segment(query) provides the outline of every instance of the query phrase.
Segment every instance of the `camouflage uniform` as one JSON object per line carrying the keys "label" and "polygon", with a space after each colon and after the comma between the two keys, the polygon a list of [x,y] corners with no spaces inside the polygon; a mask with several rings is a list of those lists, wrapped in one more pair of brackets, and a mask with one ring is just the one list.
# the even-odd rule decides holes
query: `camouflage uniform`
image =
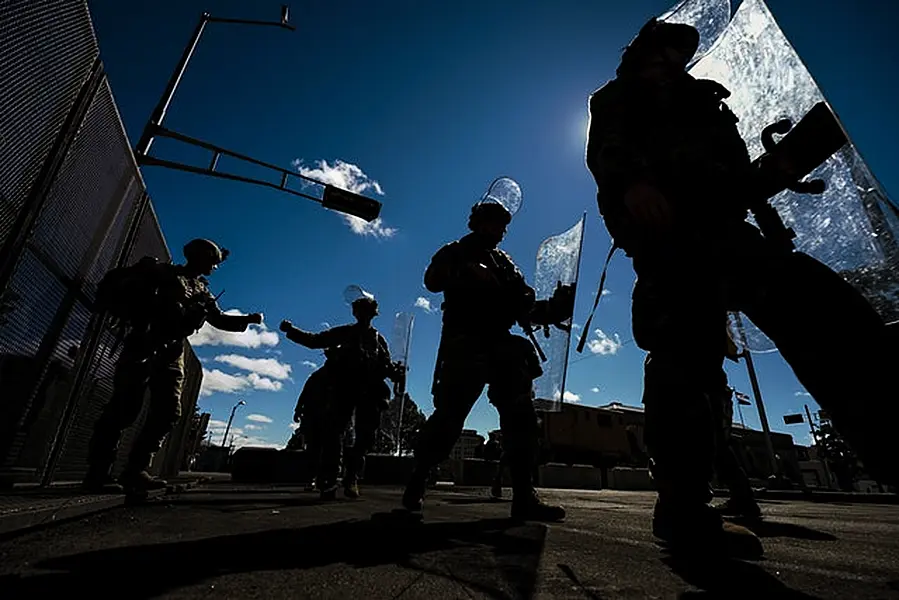
{"label": "camouflage uniform", "polygon": [[292,327],[286,330],[286,338],[310,348],[330,350],[325,368],[327,373],[326,393],[327,397],[320,429],[320,457],[317,480],[320,489],[324,492],[336,486],[336,474],[340,472],[343,437],[355,412],[355,440],[347,457],[344,480],[345,487],[352,487],[364,467],[365,456],[373,446],[383,404],[384,379],[393,374],[391,359],[386,341],[375,328],[357,323],[332,328],[319,333],[309,333]]}
{"label": "camouflage uniform", "polygon": [[[781,252],[745,220],[753,184],[750,157],[736,127],[736,118],[723,102],[729,92],[715,82],[695,79],[684,71],[665,85],[651,83],[624,70],[624,58],[618,76],[591,96],[586,162],[597,183],[599,210],[615,243],[631,257],[638,278],[633,291],[632,326],[637,345],[648,352],[644,378],[645,435],[661,505],[682,517],[705,506],[711,497],[709,485],[715,462],[714,404],[719,390],[725,343],[720,333],[726,325],[726,311],[742,311],[775,343],[800,380],[872,467],[881,465],[881,476],[895,475],[896,453],[886,426],[869,421],[871,415],[880,413],[879,423],[896,422],[895,392],[885,379],[889,364],[882,320],[863,297],[830,269],[801,252]],[[624,202],[625,193],[637,183],[646,183],[663,193],[675,215],[669,232],[648,232],[633,226]],[[831,331],[853,331],[853,352],[833,352]]]}
{"label": "camouflage uniform", "polygon": [[[534,408],[532,382],[543,372],[532,342],[509,331],[522,318],[534,323],[550,322],[548,300],[536,301],[534,292],[512,260],[505,252],[479,244],[474,233],[441,248],[432,259],[423,280],[429,292],[444,293],[442,332],[432,390],[435,409],[422,428],[415,451],[417,467],[404,502],[408,507],[415,504],[427,474],[433,467],[447,459],[463,428],[464,422],[486,385],[488,400],[498,409],[503,439],[503,450],[507,458],[513,485],[513,497],[522,508],[535,497],[532,476],[538,434],[537,417]],[[492,280],[488,284],[471,275],[472,264],[487,270]]]}
{"label": "camouflage uniform", "polygon": [[89,448],[89,472],[85,482],[96,486],[108,480],[115,460],[122,431],[133,424],[142,409],[145,393],[149,389],[150,403],[145,422],[132,447],[124,474],[126,479],[145,472],[165,437],[181,416],[180,400],[184,376],[184,346],[186,338],[207,322],[214,327],[228,331],[244,331],[250,322],[247,316],[224,315],[208,288],[208,281],[203,277],[189,274],[183,265],[155,263],[143,270],[146,286],[155,292],[147,306],[144,321],[132,323],[115,370],[113,394],[95,425]]}

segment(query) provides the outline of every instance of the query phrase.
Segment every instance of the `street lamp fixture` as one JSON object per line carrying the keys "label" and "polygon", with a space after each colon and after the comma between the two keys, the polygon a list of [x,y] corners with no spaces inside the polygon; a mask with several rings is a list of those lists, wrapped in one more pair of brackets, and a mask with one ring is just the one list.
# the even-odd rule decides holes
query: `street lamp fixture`
{"label": "street lamp fixture", "polygon": [[[297,29],[289,23],[289,5],[282,5],[280,21],[249,20],[214,17],[207,12],[203,13],[192,37],[185,48],[180,60],[172,74],[160,99],[150,117],[134,150],[138,166],[159,166],[224,179],[254,184],[272,188],[319,203],[326,208],[361,218],[369,223],[380,215],[381,203],[376,200],[333,187],[321,181],[301,175],[295,171],[264,162],[205,141],[165,128],[163,122],[175,92],[208,23],[224,23],[278,27],[292,31]],[[165,137],[212,152],[208,166],[203,167],[159,158],[148,155],[156,137]],[[217,170],[219,160],[223,155],[263,168],[272,173],[272,179],[250,177]],[[321,198],[287,186],[292,177],[324,188]]]}

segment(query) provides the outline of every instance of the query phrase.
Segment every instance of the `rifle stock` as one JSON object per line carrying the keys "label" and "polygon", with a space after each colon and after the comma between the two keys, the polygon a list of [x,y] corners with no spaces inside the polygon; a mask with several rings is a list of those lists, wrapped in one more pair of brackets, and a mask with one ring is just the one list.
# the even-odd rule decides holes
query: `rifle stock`
{"label": "rifle stock", "polygon": [[[796,249],[793,240],[796,236],[795,232],[786,226],[774,207],[770,203],[770,199],[786,189],[799,193],[820,194],[826,187],[823,180],[801,181],[843,147],[849,140],[833,111],[823,101],[816,104],[794,127],[789,120],[782,120],[765,127],[762,133],[762,142],[766,153],[753,162],[758,178],[758,185],[752,194],[749,208],[764,236],[788,252]],[[790,177],[765,173],[766,164],[784,164],[790,169]],[[774,139],[774,134],[786,134],[778,143]]]}

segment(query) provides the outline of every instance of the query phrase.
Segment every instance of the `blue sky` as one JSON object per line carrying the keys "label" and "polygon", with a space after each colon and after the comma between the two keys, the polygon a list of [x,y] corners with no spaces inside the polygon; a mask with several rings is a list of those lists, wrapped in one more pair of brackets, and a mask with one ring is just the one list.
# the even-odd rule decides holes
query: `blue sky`
{"label": "blue sky", "polygon": [[[663,0],[534,2],[508,0],[447,2],[308,0],[291,6],[296,32],[220,24],[209,25],[167,116],[168,127],[284,167],[318,168],[327,160],[329,176],[364,181],[348,166],[333,171],[340,160],[376,182],[384,205],[379,227],[353,230],[341,217],[310,202],[267,189],[151,167],[143,173],[169,244],[179,259],[182,244],[197,235],[219,240],[233,255],[211,279],[214,292],[224,291],[222,308],[264,312],[267,330],[257,328],[244,336],[206,336],[196,349],[210,373],[200,407],[221,423],[239,399],[247,401],[235,420],[239,444],[281,444],[288,438],[295,399],[313,363],[321,364],[322,354],[296,346],[276,333],[281,318],[312,330],[352,320],[341,293],[348,284],[359,283],[377,295],[383,314],[375,323],[389,338],[394,312],[416,310],[409,374],[409,392],[427,414],[433,410],[429,390],[440,327],[440,314],[414,307],[420,296],[439,308],[440,298],[424,290],[421,275],[439,246],[464,234],[468,211],[494,177],[508,174],[521,184],[525,200],[504,244],[530,279],[539,242],[572,226],[586,209],[588,217],[575,321],[584,322],[610,241],[595,209],[595,186],[583,160],[588,95],[613,75],[622,48],[650,15],[663,13],[671,4]],[[771,0],[767,3],[891,198],[899,191],[894,140],[899,137],[894,66],[899,58],[894,29],[899,5],[878,0]],[[92,0],[90,4],[105,66],[129,137],[135,142],[203,9],[227,18],[278,19],[279,3],[229,0],[132,1]],[[640,404],[643,352],[630,343],[629,296],[634,279],[629,261],[620,255],[612,262],[607,295],[593,324],[614,342],[615,353],[572,355],[567,389],[584,404]],[[807,441],[807,426],[784,427],[782,417],[812,403],[778,354],[757,355],[756,364],[772,427]],[[209,155],[157,140],[154,154],[204,165]],[[498,426],[495,411],[482,399],[466,424],[483,432]],[[727,363],[733,386],[750,393],[744,366]],[[746,425],[759,427],[755,407],[744,407]]]}

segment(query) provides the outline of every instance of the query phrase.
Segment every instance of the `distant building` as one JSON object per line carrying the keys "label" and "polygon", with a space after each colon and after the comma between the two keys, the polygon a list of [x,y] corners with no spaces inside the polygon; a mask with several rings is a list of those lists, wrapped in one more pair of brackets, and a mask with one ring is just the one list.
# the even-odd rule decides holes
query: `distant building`
{"label": "distant building", "polygon": [[[603,406],[595,407],[563,403],[561,412],[541,412],[543,454],[541,462],[557,462],[567,464],[587,464],[605,468],[616,466],[646,467],[648,463],[648,456],[643,440],[645,419],[643,408],[614,402]],[[734,422],[732,434],[738,457],[751,478],[763,479],[772,474],[763,432],[744,427]],[[789,434],[772,432],[772,444],[781,469],[788,478],[798,483],[803,480],[798,453]]]}
{"label": "distant building", "polygon": [[464,428],[449,457],[456,460],[463,459],[475,458],[479,448],[485,444],[485,438],[472,429],[465,429]]}

